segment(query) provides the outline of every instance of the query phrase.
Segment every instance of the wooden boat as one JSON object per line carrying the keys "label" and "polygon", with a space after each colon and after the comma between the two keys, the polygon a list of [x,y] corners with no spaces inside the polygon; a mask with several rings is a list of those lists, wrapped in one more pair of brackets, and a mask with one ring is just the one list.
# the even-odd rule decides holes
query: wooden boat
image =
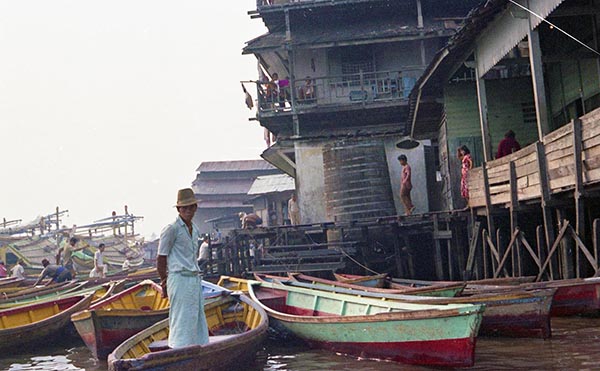
{"label": "wooden boat", "polygon": [[162,298],[162,288],[154,282],[147,280],[92,305],[87,309],[73,314],[70,319],[86,345],[98,359],[105,359],[114,348],[129,337],[157,322],[168,317],[169,309],[169,302],[167,298]]}
{"label": "wooden boat", "polygon": [[6,278],[0,278],[0,290],[5,288],[20,287],[24,285],[25,285],[25,279],[21,278],[13,277],[10,277]]}
{"label": "wooden boat", "polygon": [[220,276],[220,277],[217,283],[218,286],[225,288],[231,291],[241,291],[248,294],[248,287],[247,280],[235,277],[225,276]]}
{"label": "wooden boat", "polygon": [[[548,289],[556,289],[551,310],[551,316],[568,316],[586,314],[600,314],[600,277],[580,279],[569,279],[539,282],[533,283],[525,283],[518,286],[521,289],[525,290]],[[492,285],[469,285],[466,292],[499,292],[508,290],[506,286]]]}
{"label": "wooden boat", "polygon": [[387,290],[400,290],[396,293],[404,293],[412,295],[420,295],[442,297],[453,297],[459,295],[464,289],[466,284],[462,282],[456,282],[438,283],[427,286],[415,287],[408,285],[401,285],[393,282],[387,279],[387,275],[383,274],[372,276],[363,276],[340,274],[334,273],[336,280],[343,283],[346,283],[378,289],[386,290],[381,292],[388,292]]}
{"label": "wooden boat", "polygon": [[168,318],[162,321],[128,339],[116,348],[108,357],[108,366],[110,371],[134,370],[222,370],[243,369],[243,365],[250,359],[254,358],[263,341],[266,337],[268,326],[268,317],[263,309],[244,295],[232,294],[214,302],[205,305],[205,311],[210,335],[208,344],[171,349],[166,346],[168,335]]}
{"label": "wooden boat", "polygon": [[219,297],[225,295],[227,295],[231,292],[228,289],[204,280],[202,282],[203,297],[206,305],[207,300],[211,300]]}
{"label": "wooden boat", "polygon": [[70,326],[70,315],[88,307],[92,299],[92,294],[86,295],[76,295],[64,298],[46,301],[4,310],[0,310],[0,349],[4,349],[15,348],[30,343],[42,342],[54,339],[61,336]]}
{"label": "wooden boat", "polygon": [[63,290],[69,286],[73,286],[76,284],[72,281],[66,281],[61,283],[55,283],[48,286],[22,287],[18,287],[3,289],[0,298],[0,303],[17,298],[26,298],[30,295],[33,296]]}
{"label": "wooden boat", "polygon": [[510,286],[517,286],[524,283],[530,283],[534,281],[536,277],[534,276],[525,276],[523,277],[503,277],[464,281],[437,281],[421,280],[401,278],[388,278],[393,282],[402,285],[415,287],[428,286],[443,283],[466,283],[468,288],[469,285],[487,285]]}
{"label": "wooden boat", "polygon": [[266,310],[273,323],[307,342],[311,346],[365,358],[381,359],[421,365],[452,366],[471,366],[474,362],[475,339],[482,319],[483,306],[463,304],[433,305],[393,302],[295,287],[277,283],[249,281],[249,295]]}
{"label": "wooden boat", "polygon": [[82,294],[85,292],[79,292],[86,286],[86,282],[69,282],[67,285],[59,286],[56,290],[44,291],[39,293],[35,292],[21,296],[18,296],[0,301],[0,309],[7,309],[25,305],[29,305],[38,302],[48,301],[49,300],[67,296],[68,294],[77,292],[78,294]]}
{"label": "wooden boat", "polygon": [[[359,290],[370,292],[386,294],[401,294],[423,296],[454,297],[458,291],[462,291],[465,286],[464,284],[446,286],[433,289],[429,287],[422,288],[420,287],[412,288],[414,287],[388,288],[380,288],[369,286],[363,286],[359,284],[355,284],[338,281],[334,281],[315,277],[305,276],[316,282],[323,284],[342,287],[350,289]],[[254,274],[255,277],[259,282],[264,280],[269,281],[272,279],[277,277],[258,274]],[[296,274],[292,273],[288,275],[292,277]]]}
{"label": "wooden boat", "polygon": [[287,283],[294,286],[373,298],[385,300],[422,304],[481,304],[485,306],[479,334],[518,337],[536,337],[549,338],[551,335],[550,310],[555,289],[551,289],[527,291],[518,289],[498,293],[476,294],[448,298],[366,292],[362,290],[351,289],[336,285],[334,280],[328,284],[317,282],[314,277],[298,274],[294,274],[290,276],[296,280]]}
{"label": "wooden boat", "polygon": [[[112,350],[118,345],[129,337],[157,322],[168,317],[169,309],[169,302],[167,298],[162,298],[162,288],[151,280],[145,280],[126,290],[93,304],[86,310],[72,315],[71,319],[77,331],[87,346],[98,359],[105,359]],[[215,301],[221,296],[230,294],[228,290],[203,280],[202,285],[205,303]]]}

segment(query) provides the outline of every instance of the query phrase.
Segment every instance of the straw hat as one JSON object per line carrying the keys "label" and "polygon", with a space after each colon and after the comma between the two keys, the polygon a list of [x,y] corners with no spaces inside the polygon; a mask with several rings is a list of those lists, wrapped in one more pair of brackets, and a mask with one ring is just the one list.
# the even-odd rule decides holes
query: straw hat
{"label": "straw hat", "polygon": [[197,201],[194,194],[193,190],[190,188],[185,188],[187,189],[182,189],[178,191],[176,207],[180,207],[192,205],[197,204]]}

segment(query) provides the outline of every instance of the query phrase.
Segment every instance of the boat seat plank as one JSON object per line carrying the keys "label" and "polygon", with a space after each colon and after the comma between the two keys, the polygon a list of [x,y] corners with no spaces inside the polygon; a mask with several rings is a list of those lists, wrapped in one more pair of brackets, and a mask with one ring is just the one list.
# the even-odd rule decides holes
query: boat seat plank
{"label": "boat seat plank", "polygon": [[150,352],[156,352],[171,349],[168,345],[168,340],[164,339],[166,340],[158,340],[153,342],[148,345],[148,348]]}
{"label": "boat seat plank", "polygon": [[[168,345],[168,340],[166,339],[164,340],[158,340],[153,342],[148,345],[149,352],[155,352],[162,351],[170,349]],[[223,335],[209,336],[209,343],[214,343],[221,342],[236,336],[238,334],[231,334],[227,335]]]}

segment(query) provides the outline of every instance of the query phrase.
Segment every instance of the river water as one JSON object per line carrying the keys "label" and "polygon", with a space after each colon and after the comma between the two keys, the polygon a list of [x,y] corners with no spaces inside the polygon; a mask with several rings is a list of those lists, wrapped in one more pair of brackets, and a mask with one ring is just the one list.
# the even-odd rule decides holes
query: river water
{"label": "river water", "polygon": [[[534,339],[520,339],[480,337],[477,342],[475,366],[469,370],[600,370],[600,318],[553,318],[552,323],[553,336],[550,340]],[[241,369],[250,370],[280,371],[291,370],[297,371],[312,370],[357,370],[374,371],[397,370],[428,370],[432,368],[411,366],[396,363],[367,360],[362,360],[325,351],[309,349],[301,343],[270,339],[266,342],[264,350],[258,353],[254,365],[246,365]],[[0,354],[0,370],[22,371],[41,370],[86,370],[90,371],[107,370],[106,362],[94,360],[89,351],[81,342],[74,340],[66,343],[50,345],[27,350],[20,354]]]}

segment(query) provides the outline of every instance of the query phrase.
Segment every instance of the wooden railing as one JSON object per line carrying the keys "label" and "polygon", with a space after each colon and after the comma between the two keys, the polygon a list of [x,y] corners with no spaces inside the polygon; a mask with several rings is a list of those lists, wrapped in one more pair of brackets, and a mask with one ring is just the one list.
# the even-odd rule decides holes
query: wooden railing
{"label": "wooden railing", "polygon": [[[507,205],[512,201],[517,202],[541,198],[544,188],[551,194],[557,193],[598,182],[600,182],[600,109],[596,109],[577,120],[572,121],[568,124],[546,135],[541,143],[536,142],[518,151],[500,159],[490,161],[486,164],[488,183],[487,190],[484,184],[484,168],[480,167],[471,170],[468,183],[470,196],[469,205],[473,207],[485,207],[488,193],[491,205]],[[515,169],[511,175],[511,168]]]}

